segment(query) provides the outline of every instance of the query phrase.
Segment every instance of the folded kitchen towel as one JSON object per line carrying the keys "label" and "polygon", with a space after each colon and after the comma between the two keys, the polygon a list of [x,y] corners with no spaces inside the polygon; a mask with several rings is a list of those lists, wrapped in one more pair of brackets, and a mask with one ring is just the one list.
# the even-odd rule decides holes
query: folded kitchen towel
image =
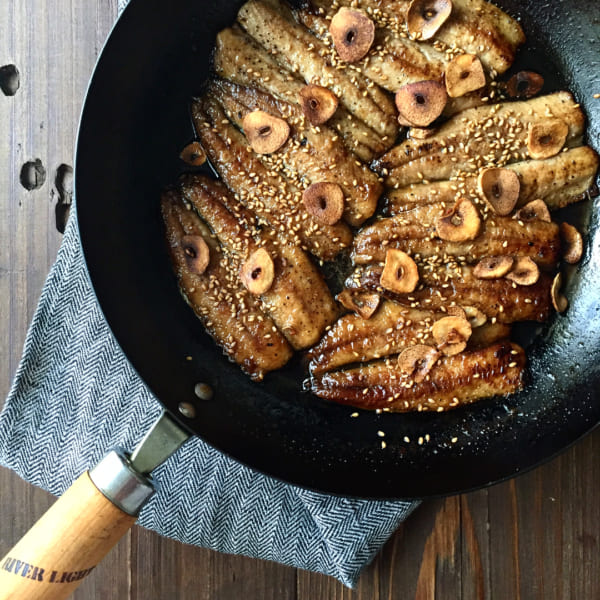
{"label": "folded kitchen towel", "polygon": [[[160,413],[162,407],[131,367],[108,328],[92,290],[81,251],[76,215],[73,209],[59,254],[45,285],[26,340],[23,356],[0,418],[0,464],[12,469],[27,481],[60,496],[81,473],[96,464],[112,447],[134,448]],[[331,575],[352,587],[361,571],[417,503],[367,501],[329,496],[282,483],[239,464],[195,437],[153,473],[158,491],[141,512],[138,524],[180,541],[230,553],[245,554]]]}

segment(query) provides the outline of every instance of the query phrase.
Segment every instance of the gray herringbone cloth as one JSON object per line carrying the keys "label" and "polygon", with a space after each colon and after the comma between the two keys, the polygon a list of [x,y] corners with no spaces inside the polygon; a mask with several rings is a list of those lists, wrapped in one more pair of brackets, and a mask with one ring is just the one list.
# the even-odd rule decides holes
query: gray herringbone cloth
{"label": "gray herringbone cloth", "polygon": [[[49,275],[25,343],[24,353],[0,420],[0,463],[16,471],[22,478],[59,496],[84,471],[97,463],[109,449],[119,446],[131,450],[159,415],[161,407],[127,361],[106,324],[91,287],[80,246],[76,217],[73,209],[58,257]],[[171,538],[228,553],[245,554],[331,575],[351,587],[362,569],[417,504],[405,502],[375,502],[327,496],[288,485],[258,473],[226,457],[198,439],[192,439],[153,474],[159,489],[140,514],[139,524]]]}

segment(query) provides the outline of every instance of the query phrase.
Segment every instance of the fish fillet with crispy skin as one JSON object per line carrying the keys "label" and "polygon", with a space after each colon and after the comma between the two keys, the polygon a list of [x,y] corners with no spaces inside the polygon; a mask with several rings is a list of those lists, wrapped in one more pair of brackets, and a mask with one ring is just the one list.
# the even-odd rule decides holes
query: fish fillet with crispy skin
{"label": "fish fillet with crispy skin", "polygon": [[302,202],[302,191],[297,185],[265,166],[248,145],[246,138],[228,120],[221,106],[214,99],[206,98],[192,105],[192,115],[198,136],[212,164],[239,201],[257,215],[260,220],[270,225],[287,240],[300,246],[322,260],[331,260],[352,242],[352,234],[347,225],[341,222],[334,225],[325,225],[319,222],[306,211]]}
{"label": "fish fillet with crispy skin", "polygon": [[402,348],[419,343],[419,339],[426,340],[429,336],[429,330],[433,320],[433,314],[429,311],[411,309],[394,302],[385,301],[371,319],[366,320],[354,314],[342,316],[325,335],[320,342],[307,353],[307,357],[310,361],[309,370],[314,375],[351,363],[362,362],[396,353]]}
{"label": "fish fillet with crispy skin", "polygon": [[[486,67],[502,73],[512,65],[518,47],[525,42],[525,36],[518,22],[490,2],[482,0],[453,0],[453,7],[449,18],[438,31],[432,40],[417,42],[424,53],[441,50],[440,42],[451,48],[459,48],[465,52],[477,55]],[[357,6],[367,12],[379,28],[384,28],[389,31],[406,34],[406,14],[411,0],[359,0],[358,4],[353,0],[339,0],[335,3],[325,0],[311,0],[311,4],[322,11],[321,13],[331,18],[337,10],[338,6]]]}
{"label": "fish fillet with crispy skin", "polygon": [[[206,330],[230,359],[238,364],[253,380],[261,381],[266,373],[284,366],[292,356],[292,348],[271,319],[262,311],[259,301],[254,297],[237,281],[231,279],[228,259],[195,212],[187,208],[178,193],[171,191],[163,193],[161,205],[169,252],[180,287],[187,301],[203,324]],[[184,235],[202,236],[210,248],[210,261],[204,273],[199,275],[189,270],[182,242]]]}
{"label": "fish fillet with crispy skin", "polygon": [[397,248],[413,255],[419,254],[422,258],[451,256],[464,257],[464,261],[475,262],[487,256],[509,255],[530,257],[541,266],[553,267],[560,258],[560,239],[558,225],[538,220],[523,222],[507,217],[491,216],[483,220],[480,233],[474,240],[455,242],[443,240],[436,236],[435,221],[444,213],[445,207],[440,203],[420,205],[389,218],[383,218],[364,228],[355,236],[352,254],[352,258],[355,264],[363,264],[384,262],[388,248]]}
{"label": "fish fillet with crispy skin", "polygon": [[[337,57],[328,29],[329,21],[325,18],[316,14],[313,10],[303,8],[294,10],[297,20],[312,31],[329,49],[331,61],[339,65],[339,68],[359,68],[372,81],[393,94],[403,85],[425,80],[438,80],[443,82],[445,69],[450,61],[449,55],[430,44],[411,40],[388,28],[377,28],[373,48],[364,59],[349,67]],[[444,116],[449,117],[463,110],[487,103],[484,99],[492,94],[492,90],[487,85],[480,89],[456,98],[449,98],[443,112]]]}
{"label": "fish fillet with crispy skin", "polygon": [[359,408],[402,412],[411,411],[440,411],[470,403],[483,398],[513,393],[522,387],[525,361],[525,353],[518,345],[507,342],[500,342],[484,349],[468,351],[449,357],[442,357],[436,362],[425,380],[420,383],[414,383],[400,371],[395,358],[382,360],[344,370],[332,372],[311,378],[311,389],[317,396]]}
{"label": "fish fillet with crispy skin", "polygon": [[323,127],[316,129],[308,124],[297,106],[280,100],[253,88],[245,87],[221,80],[211,83],[207,93],[217,99],[222,105],[230,119],[241,129],[244,117],[251,111],[260,110],[286,120],[291,127],[290,140],[276,155],[272,165],[284,173],[294,172],[304,182],[310,184],[320,182],[329,182],[338,184],[343,190],[345,198],[345,207],[344,218],[350,225],[357,226],[373,215],[383,188],[376,175],[364,165],[358,165],[356,159],[348,152],[343,144],[333,132]]}
{"label": "fish fillet with crispy skin", "polygon": [[433,310],[439,310],[452,304],[472,306],[480,310],[488,317],[503,323],[510,323],[529,320],[543,322],[548,319],[552,311],[550,291],[552,283],[552,277],[543,272],[535,284],[526,286],[518,285],[505,278],[491,279],[476,279],[469,265],[451,266],[444,265],[431,270],[420,268],[420,286],[411,293],[402,295],[391,292],[382,288],[380,282],[382,266],[372,266],[360,268],[345,281],[348,289],[360,291],[374,291],[408,306],[415,305]]}
{"label": "fish fillet with crispy skin", "polygon": [[[583,199],[593,184],[598,167],[598,156],[590,147],[580,146],[544,160],[529,160],[505,166],[519,175],[520,191],[516,208],[536,199],[543,199],[552,211]],[[447,202],[450,207],[461,196],[472,197],[477,195],[477,177],[473,175],[459,180],[439,181],[423,184],[419,183],[392,190],[387,193],[386,200],[385,214],[391,216],[411,209],[418,205],[440,202]]]}
{"label": "fish fillet with crispy skin", "polygon": [[408,139],[374,162],[373,166],[378,173],[386,176],[386,184],[390,187],[401,187],[426,180],[448,180],[462,173],[473,173],[486,166],[500,166],[528,159],[527,140],[529,126],[555,118],[562,120],[569,126],[565,147],[581,146],[585,116],[569,92],[560,92],[525,101],[509,102],[474,108],[463,111],[444,124],[432,135],[424,140]]}
{"label": "fish fillet with crispy skin", "polygon": [[[221,31],[218,35],[213,61],[216,72],[219,76],[239,85],[255,87],[284,101],[299,104],[300,100],[300,91],[306,86],[305,81],[283,67],[261,46],[237,26]],[[327,123],[327,127],[337,132],[346,145],[357,157],[366,162],[370,162],[375,158],[391,148],[395,140],[390,138],[385,141],[362,121],[355,119],[349,120],[350,113],[342,106],[338,106],[337,110]]]}
{"label": "fish fillet with crispy skin", "polygon": [[[442,78],[445,67],[449,60],[446,54],[436,49],[430,44],[422,43],[410,40],[387,28],[377,28],[373,48],[366,57],[355,64],[371,79],[383,88],[394,92],[401,86],[410,82]],[[326,43],[335,59],[335,52],[329,31],[330,20],[318,14],[313,10],[304,7],[294,10],[295,17],[320,39]],[[333,15],[336,11],[328,11],[328,15]]]}
{"label": "fish fillet with crispy skin", "polygon": [[332,65],[327,59],[327,47],[303,26],[283,16],[285,11],[281,6],[274,7],[258,0],[250,0],[239,10],[238,21],[247,32],[264,47],[275,55],[277,60],[287,68],[301,75],[307,83],[317,84],[331,89],[338,97],[342,105],[353,115],[365,123],[383,138],[394,141],[398,131],[395,107],[388,94],[375,85],[371,84],[367,78],[358,72],[349,73]]}
{"label": "fish fillet with crispy skin", "polygon": [[334,322],[338,314],[335,302],[321,275],[305,253],[299,247],[286,243],[279,243],[275,235],[255,228],[255,216],[238,204],[223,184],[202,176],[185,176],[182,181],[182,191],[184,199],[191,203],[214,233],[233,264],[233,270],[236,275],[243,262],[259,247],[266,248],[274,264],[274,279],[271,288],[259,297],[265,311],[296,350],[306,348],[317,342],[327,326]]}
{"label": "fish fillet with crispy skin", "polygon": [[[308,351],[307,357],[310,361],[309,368],[310,373],[315,376],[349,364],[368,361],[399,353],[403,349],[414,344],[425,344],[436,346],[431,334],[431,327],[435,320],[447,315],[409,307],[390,301],[385,301],[372,318],[366,320],[354,314],[347,314],[340,318],[323,337],[319,343]],[[490,345],[496,341],[508,337],[511,328],[505,325],[488,323],[473,329],[474,335],[473,341],[477,346]]]}

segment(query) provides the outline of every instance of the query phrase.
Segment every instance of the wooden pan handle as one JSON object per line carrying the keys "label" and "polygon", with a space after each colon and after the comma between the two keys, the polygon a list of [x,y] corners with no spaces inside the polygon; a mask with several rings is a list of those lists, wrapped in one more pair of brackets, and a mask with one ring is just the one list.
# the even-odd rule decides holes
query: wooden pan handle
{"label": "wooden pan handle", "polygon": [[[58,600],[67,598],[135,523],[137,516],[129,514],[117,506],[97,488],[98,480],[90,478],[90,472],[85,472],[72,485],[9,552],[0,562],[0,600]],[[144,500],[153,492],[148,484],[149,491]]]}

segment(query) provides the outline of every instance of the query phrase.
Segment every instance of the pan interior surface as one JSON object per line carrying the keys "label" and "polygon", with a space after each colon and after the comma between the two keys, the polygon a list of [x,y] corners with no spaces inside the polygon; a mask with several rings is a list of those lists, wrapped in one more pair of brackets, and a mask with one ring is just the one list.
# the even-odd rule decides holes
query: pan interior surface
{"label": "pan interior surface", "polygon": [[[194,136],[188,110],[190,98],[201,93],[217,32],[234,21],[240,1],[132,0],[110,37],[98,63],[86,99],[78,138],[75,179],[78,217],[84,253],[98,301],[115,336],[134,368],[175,418],[207,442],[245,464],[286,481],[325,492],[369,498],[415,498],[459,492],[493,483],[539,464],[580,438],[600,421],[600,303],[597,296],[600,262],[597,201],[587,201],[574,209],[574,218],[583,226],[587,242],[583,262],[565,272],[570,309],[543,327],[528,348],[529,382],[523,391],[507,398],[490,399],[448,413],[378,414],[361,411],[359,418],[350,418],[352,409],[323,401],[301,390],[303,374],[299,360],[255,385],[222,355],[180,295],[164,245],[159,206],[159,192],[181,174],[180,151]],[[572,1],[503,0],[497,4],[520,19],[529,41],[515,67],[541,71],[555,85],[571,89],[589,117],[587,140],[597,151],[600,137],[600,101],[593,98],[593,91],[600,91],[599,32],[591,17],[597,11],[596,0]],[[215,392],[212,400],[200,401],[193,392],[198,381],[210,384]],[[188,420],[176,410],[181,401],[194,404],[196,417]],[[387,447],[382,450],[379,430],[385,431]]]}

